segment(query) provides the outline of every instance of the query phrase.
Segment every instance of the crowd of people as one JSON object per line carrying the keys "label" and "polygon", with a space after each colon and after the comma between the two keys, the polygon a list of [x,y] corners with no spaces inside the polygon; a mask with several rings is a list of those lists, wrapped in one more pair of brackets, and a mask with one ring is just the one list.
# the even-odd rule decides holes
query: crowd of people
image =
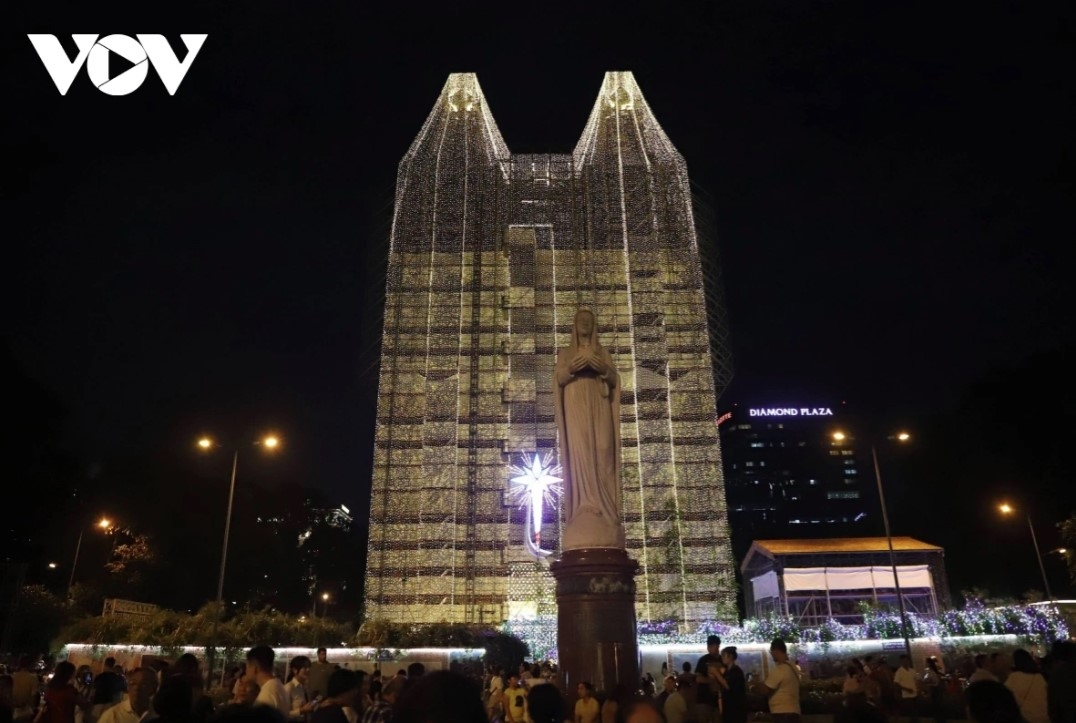
{"label": "crowd of people", "polygon": [[982,706],[1013,711],[1016,717],[1003,719],[1031,723],[1076,723],[1076,644],[1059,640],[1045,658],[1037,659],[1026,650],[1018,649],[1010,653],[976,654],[968,666],[947,671],[939,657],[929,657],[922,672],[915,670],[909,657],[902,654],[898,668],[893,669],[884,658],[852,659],[847,668],[843,689],[846,707],[867,711],[876,720],[883,720],[885,715],[899,714],[914,720],[921,717],[941,721],[955,705],[965,707],[973,720],[1002,721],[996,716],[977,718],[977,712],[984,715]]}
{"label": "crowd of people", "polygon": [[[615,723],[628,720],[627,711],[643,720],[661,723],[745,723],[749,716],[747,677],[738,663],[738,649],[732,646],[722,648],[719,636],[709,636],[706,653],[695,666],[685,662],[679,675],[663,675],[660,690],[652,674],[645,674],[637,687],[618,685],[598,696],[591,681],[578,682],[575,690],[576,702],[571,714],[554,722],[589,723]],[[487,715],[491,723],[554,723],[553,719],[541,719],[534,714],[535,706],[543,711],[555,689],[551,667],[522,666],[518,672],[495,671],[487,678],[486,691]],[[774,662],[767,677],[753,686],[756,692],[768,698],[770,711],[776,721],[794,721],[799,714],[799,673],[789,660],[787,646],[783,640],[775,639],[769,649]]]}
{"label": "crowd of people", "polygon": [[[328,662],[325,649],[319,649],[314,660],[302,655],[289,660],[285,677],[276,676],[276,655],[269,646],[257,646],[247,651],[245,665],[227,670],[210,690],[197,657],[186,654],[170,665],[162,661],[125,671],[110,657],[99,674],[63,661],[44,677],[33,659],[24,658],[13,672],[0,675],[0,723],[746,723],[763,701],[771,719],[779,723],[800,723],[802,670],[780,638],[772,641],[767,675],[755,679],[740,667],[738,649],[711,635],[705,655],[675,674],[663,669],[660,683],[648,674],[635,686],[620,685],[599,693],[589,680],[574,685],[575,704],[571,707],[552,666],[526,665],[510,672],[490,669],[483,680],[457,672],[441,671],[428,675],[420,662],[389,675],[353,671]],[[874,723],[898,714],[910,720],[945,720],[944,699],[957,697],[974,723],[1076,723],[1076,644],[1060,641],[1045,659],[1037,660],[1025,650],[974,657],[974,669],[946,671],[938,658],[929,658],[924,672],[917,672],[906,655],[894,670],[883,657],[849,660],[843,683],[843,706],[834,719],[839,723]]]}
{"label": "crowd of people", "polygon": [[[1038,660],[1025,650],[974,656],[974,669],[946,671],[940,658],[929,657],[923,670],[914,669],[910,658],[903,654],[896,669],[883,657],[852,658],[848,663],[841,691],[842,701],[834,719],[839,723],[881,723],[897,716],[912,721],[945,721],[950,714],[980,723],[1076,723],[1076,643],[1057,642],[1047,657]],[[785,641],[776,638],[769,648],[772,661],[765,676],[748,675],[740,666],[737,647],[724,647],[716,634],[707,640],[707,652],[693,665],[686,661],[678,675],[663,667],[660,683],[647,673],[635,691],[621,685],[599,695],[589,681],[577,684],[575,710],[563,719],[576,723],[618,723],[627,705],[638,715],[646,708],[657,714],[657,723],[743,723],[765,711],[777,723],[796,723],[802,719],[801,684],[804,674],[797,661],[790,659]],[[501,670],[486,678],[487,716],[492,723],[538,723],[531,709],[542,699],[553,676],[551,670],[534,665],[504,676]]]}

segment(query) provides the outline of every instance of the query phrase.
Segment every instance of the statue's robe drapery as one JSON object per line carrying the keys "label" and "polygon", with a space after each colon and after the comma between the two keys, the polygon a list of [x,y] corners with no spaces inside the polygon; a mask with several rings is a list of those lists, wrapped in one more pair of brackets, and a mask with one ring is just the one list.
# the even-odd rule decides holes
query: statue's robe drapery
{"label": "statue's robe drapery", "polygon": [[558,351],[554,375],[554,406],[559,438],[560,461],[566,484],[566,519],[561,549],[624,547],[624,533],[621,519],[622,497],[620,479],[620,379],[611,356],[598,342],[596,329],[592,330],[590,346],[596,353],[599,369],[584,368],[573,374],[570,369],[571,361],[581,351],[579,333],[575,328],[571,346]]}

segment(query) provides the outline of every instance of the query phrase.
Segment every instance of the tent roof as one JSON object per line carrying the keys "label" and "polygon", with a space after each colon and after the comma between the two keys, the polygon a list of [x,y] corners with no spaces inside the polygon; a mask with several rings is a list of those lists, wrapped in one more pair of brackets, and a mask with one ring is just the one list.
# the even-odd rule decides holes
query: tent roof
{"label": "tent roof", "polygon": [[[887,552],[889,548],[886,537],[859,537],[853,538],[801,539],[755,540],[741,564],[741,570],[745,570],[756,553],[774,560],[778,556],[818,554],[832,553],[837,554]],[[943,552],[943,548],[909,537],[892,537],[894,552]]]}

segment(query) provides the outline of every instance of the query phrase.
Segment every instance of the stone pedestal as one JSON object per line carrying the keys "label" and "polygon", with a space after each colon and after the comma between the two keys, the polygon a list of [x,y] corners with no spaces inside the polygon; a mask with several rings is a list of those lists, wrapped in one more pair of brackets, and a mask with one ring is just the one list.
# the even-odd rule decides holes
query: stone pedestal
{"label": "stone pedestal", "polygon": [[550,570],[556,581],[556,596],[558,607],[558,655],[564,691],[573,706],[579,682],[591,681],[597,690],[611,691],[618,683],[626,684],[633,693],[640,686],[640,670],[635,609],[635,577],[639,564],[630,558],[624,550],[611,548],[566,550],[560,558],[551,564]]}

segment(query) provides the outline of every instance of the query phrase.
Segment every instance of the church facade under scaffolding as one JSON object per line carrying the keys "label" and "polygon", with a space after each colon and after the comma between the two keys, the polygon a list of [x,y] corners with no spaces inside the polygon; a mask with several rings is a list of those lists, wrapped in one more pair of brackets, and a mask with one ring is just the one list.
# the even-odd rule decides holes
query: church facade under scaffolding
{"label": "church facade under scaffolding", "polygon": [[367,618],[407,623],[458,622],[491,624],[549,614],[554,604],[546,557],[557,552],[562,516],[556,495],[532,497],[513,489],[512,481],[529,470],[555,478],[557,461],[552,374],[556,348],[567,344],[575,311],[584,305],[595,312],[600,338],[619,367],[623,386],[621,402],[623,507],[628,553],[639,562],[637,613],[641,620],[735,619],[735,585],[716,419],[716,400],[728,380],[730,365],[720,309],[709,315],[686,164],[655,119],[630,72],[608,73],[575,152],[562,155],[521,155],[508,152],[474,74],[452,74],[399,169],[389,255],[380,374],[366,587]]}

